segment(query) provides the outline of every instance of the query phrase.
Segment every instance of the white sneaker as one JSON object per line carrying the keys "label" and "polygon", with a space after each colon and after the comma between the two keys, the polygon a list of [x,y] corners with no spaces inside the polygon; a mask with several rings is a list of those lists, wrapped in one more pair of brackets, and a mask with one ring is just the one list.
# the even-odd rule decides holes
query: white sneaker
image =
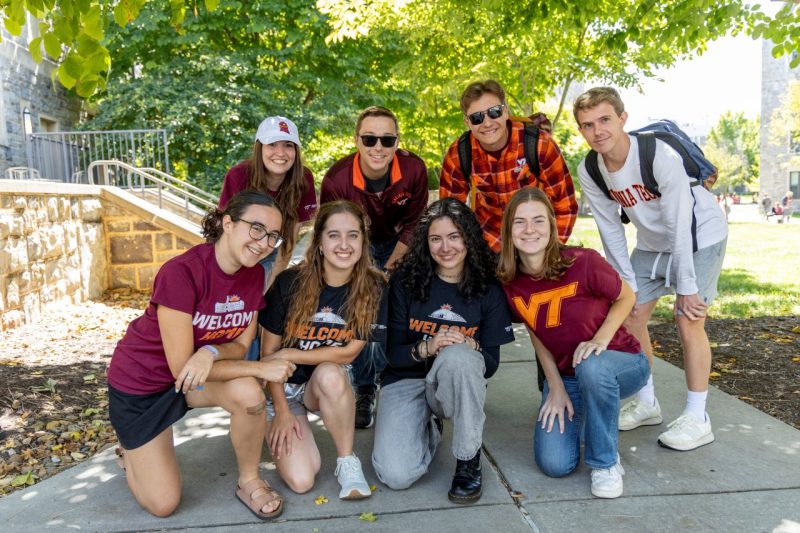
{"label": "white sneaker", "polygon": [[340,499],[350,500],[353,499],[362,499],[371,496],[371,491],[363,473],[360,460],[354,455],[337,458],[337,466],[335,472],[338,482],[342,487],[339,494]]}
{"label": "white sneaker", "polygon": [[637,397],[623,406],[620,410],[618,421],[618,429],[622,431],[631,430],[643,425],[656,425],[661,424],[663,420],[659,403],[656,398],[653,406],[648,406],[642,402]]}
{"label": "white sneaker", "polygon": [[705,422],[698,422],[692,414],[684,413],[679,417],[668,425],[668,430],[659,436],[658,442],[661,446],[682,451],[688,451],[713,442],[715,438],[713,434],[710,419],[705,413]]}
{"label": "white sneaker", "polygon": [[620,462],[618,457],[617,463],[610,468],[602,469],[593,469],[591,473],[591,491],[593,495],[599,498],[617,498],[622,495],[623,489],[623,483],[622,476],[626,473]]}

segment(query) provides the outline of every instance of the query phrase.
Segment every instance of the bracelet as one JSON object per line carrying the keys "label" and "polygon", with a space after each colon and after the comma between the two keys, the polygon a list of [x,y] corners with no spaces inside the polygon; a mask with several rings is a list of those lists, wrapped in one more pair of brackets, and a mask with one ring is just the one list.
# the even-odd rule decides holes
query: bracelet
{"label": "bracelet", "polygon": [[422,361],[419,354],[419,341],[412,346],[410,354],[412,359],[413,360],[421,363]]}
{"label": "bracelet", "polygon": [[205,349],[211,353],[215,361],[219,359],[220,357],[220,352],[218,348],[216,346],[212,345],[205,345],[201,347],[201,349]]}

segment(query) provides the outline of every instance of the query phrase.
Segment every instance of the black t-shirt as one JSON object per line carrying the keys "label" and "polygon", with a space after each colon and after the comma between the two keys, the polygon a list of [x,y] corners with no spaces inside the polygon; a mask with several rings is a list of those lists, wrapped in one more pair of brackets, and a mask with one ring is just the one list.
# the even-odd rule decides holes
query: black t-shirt
{"label": "black t-shirt", "polygon": [[388,186],[390,178],[391,170],[391,166],[390,169],[383,177],[377,179],[365,178],[365,182],[367,191],[371,193],[383,193]]}
{"label": "black t-shirt", "polygon": [[[353,330],[347,328],[344,309],[348,295],[349,285],[334,287],[325,285],[320,295],[316,313],[312,317],[310,321],[299,326],[290,327],[288,333],[294,339],[291,346],[303,350],[309,350],[322,346],[341,346],[355,338]],[[259,324],[271,333],[282,336],[286,333],[286,321],[292,297],[297,291],[293,286],[298,274],[296,267],[284,271],[277,276],[266,296],[266,306],[259,314]],[[380,301],[376,324],[372,324],[372,330],[368,339],[356,339],[382,343],[386,343],[387,303],[387,290],[384,290]],[[297,365],[295,372],[289,379],[289,383],[303,384],[309,380],[316,365]]]}
{"label": "black t-shirt", "polygon": [[447,283],[435,275],[431,285],[429,299],[425,302],[412,300],[399,278],[399,274],[392,277],[389,292],[390,306],[389,329],[387,344],[387,366],[382,375],[383,385],[410,378],[424,378],[433,362],[432,357],[419,363],[411,358],[411,347],[421,340],[431,338],[442,328],[456,328],[467,336],[477,339],[480,344],[486,367],[485,377],[490,378],[496,371],[499,364],[499,346],[511,342],[514,338],[510,316],[502,289],[496,281],[490,284],[486,292],[467,303],[459,294],[457,284]]}

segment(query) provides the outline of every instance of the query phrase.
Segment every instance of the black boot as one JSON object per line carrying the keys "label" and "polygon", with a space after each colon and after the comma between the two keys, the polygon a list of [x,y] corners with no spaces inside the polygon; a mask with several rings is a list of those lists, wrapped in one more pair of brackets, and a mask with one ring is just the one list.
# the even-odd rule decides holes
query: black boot
{"label": "black boot", "polygon": [[482,475],[480,455],[481,456],[480,448],[474,457],[465,461],[457,460],[456,470],[448,496],[452,502],[460,504],[468,504],[476,502],[481,496],[482,492]]}

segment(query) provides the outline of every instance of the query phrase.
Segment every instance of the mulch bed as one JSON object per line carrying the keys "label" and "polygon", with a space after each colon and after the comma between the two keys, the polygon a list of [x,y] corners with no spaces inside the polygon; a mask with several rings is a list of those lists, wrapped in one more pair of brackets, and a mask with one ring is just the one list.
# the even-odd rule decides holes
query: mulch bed
{"label": "mulch bed", "polygon": [[[800,430],[800,319],[795,316],[779,316],[744,319],[707,319],[706,328],[712,349],[712,370],[710,375],[711,385]],[[650,333],[655,355],[683,369],[684,361],[675,323],[665,323],[650,327]]]}
{"label": "mulch bed", "polygon": [[[40,481],[116,443],[114,432],[109,423],[107,410],[106,367],[115,346],[131,320],[140,315],[147,303],[147,295],[126,291],[112,291],[101,300],[77,305],[51,306],[37,323],[0,334],[0,346],[4,347],[0,362],[0,496]],[[712,383],[724,391],[800,430],[800,328],[797,317],[766,317],[746,320],[709,319],[707,325],[714,352]],[[674,324],[654,325],[651,330],[656,355],[678,366],[683,366],[682,354]]]}

